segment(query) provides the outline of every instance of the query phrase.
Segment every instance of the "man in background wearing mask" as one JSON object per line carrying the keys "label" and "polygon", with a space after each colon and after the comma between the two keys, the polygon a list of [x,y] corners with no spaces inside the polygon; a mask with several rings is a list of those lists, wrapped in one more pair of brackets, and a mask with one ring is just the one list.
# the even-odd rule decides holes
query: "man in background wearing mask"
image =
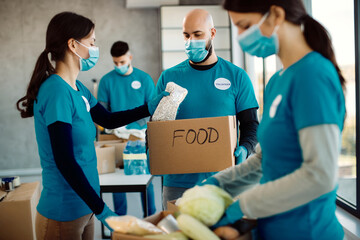
{"label": "man in background wearing mask", "polygon": [[[129,47],[127,43],[122,41],[117,41],[112,45],[110,53],[111,53],[114,64],[114,69],[101,78],[98,90],[98,101],[111,112],[122,111],[134,108],[150,101],[154,92],[155,86],[153,81],[150,75],[132,66],[132,61],[133,57],[129,50]],[[119,215],[126,215],[127,210],[126,193],[114,193],[113,196],[115,212]],[[151,182],[148,188],[148,214],[150,215],[156,212],[155,206],[153,185]],[[126,126],[126,129],[146,129],[149,118],[147,118],[131,123]],[[142,203],[144,203],[144,197],[142,194]]]}
{"label": "man in background wearing mask", "polygon": [[[195,118],[216,117],[232,115],[236,115],[237,119],[240,123],[240,130],[241,134],[238,146],[235,151],[236,160],[236,164],[241,163],[252,153],[257,142],[256,137],[256,132],[258,124],[257,115],[258,104],[256,100],[252,84],[248,76],[244,70],[221,58],[216,55],[213,43],[216,33],[211,15],[207,11],[200,9],[196,9],[189,12],[185,17],[183,23],[183,34],[185,42],[185,51],[189,59],[171,68],[164,71],[159,78],[156,88],[157,93],[164,91],[168,82],[174,82],[188,90],[188,94],[182,103],[177,115],[177,119],[188,119]],[[192,174],[180,174],[164,175],[163,184],[163,205],[165,209],[168,201],[180,198],[185,190],[201,182],[215,173],[196,173]]]}

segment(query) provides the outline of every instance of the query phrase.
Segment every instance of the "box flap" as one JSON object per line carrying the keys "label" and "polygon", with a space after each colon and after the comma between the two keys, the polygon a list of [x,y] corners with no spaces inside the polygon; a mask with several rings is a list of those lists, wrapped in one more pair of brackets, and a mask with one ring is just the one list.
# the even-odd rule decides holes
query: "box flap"
{"label": "box flap", "polygon": [[176,205],[175,204],[177,200],[170,200],[172,201],[168,201],[167,204],[167,210],[174,212],[178,212],[179,211],[179,207]]}
{"label": "box flap", "polygon": [[145,218],[144,220],[148,222],[153,223],[155,225],[161,220],[165,217],[170,214],[173,214],[173,211],[162,211],[160,212]]}
{"label": "box flap", "polygon": [[7,194],[8,193],[0,189],[0,202],[4,199]]}
{"label": "box flap", "polygon": [[100,146],[106,144],[111,144],[122,143],[127,142],[120,139],[118,140],[112,140],[100,141],[96,141],[94,142],[96,146]]}
{"label": "box flap", "polygon": [[38,182],[34,182],[30,183],[23,183],[18,187],[14,190],[8,193],[8,194],[4,200],[2,202],[21,201],[31,200],[33,196],[36,192],[34,189],[39,188],[40,183]]}
{"label": "box flap", "polygon": [[116,136],[117,135],[111,134],[99,134],[98,136],[98,140],[100,141],[115,140],[122,140]]}

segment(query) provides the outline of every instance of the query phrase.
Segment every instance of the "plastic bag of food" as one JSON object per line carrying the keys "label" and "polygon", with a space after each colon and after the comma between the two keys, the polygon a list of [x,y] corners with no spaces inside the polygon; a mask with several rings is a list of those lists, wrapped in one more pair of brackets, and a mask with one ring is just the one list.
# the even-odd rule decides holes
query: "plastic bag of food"
{"label": "plastic bag of food", "polygon": [[152,121],[162,121],[175,120],[177,114],[178,108],[181,103],[185,98],[188,92],[187,89],[184,88],[178,85],[173,82],[169,82],[166,86],[166,91],[170,93],[170,95],[163,97],[156,109],[152,117]]}
{"label": "plastic bag of food", "polygon": [[116,232],[141,236],[151,234],[163,234],[164,232],[160,229],[151,223],[137,218],[136,217],[125,215],[127,216],[116,216],[107,218],[106,221],[112,229]]}

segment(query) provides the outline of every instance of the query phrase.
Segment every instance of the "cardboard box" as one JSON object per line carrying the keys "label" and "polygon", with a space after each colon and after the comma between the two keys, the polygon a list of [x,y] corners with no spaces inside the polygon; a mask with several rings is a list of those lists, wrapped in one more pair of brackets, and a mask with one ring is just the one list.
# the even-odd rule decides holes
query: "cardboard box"
{"label": "cardboard box", "polygon": [[23,183],[12,191],[8,193],[6,197],[0,202],[0,229],[2,229],[0,235],[0,239],[12,240],[25,239],[30,239],[28,240],[36,239],[35,228],[36,207],[38,203],[40,196],[40,182],[33,182],[31,183]]}
{"label": "cardboard box", "polygon": [[[143,240],[147,239],[140,236],[129,235],[116,232],[113,232],[112,235],[111,239],[114,240]],[[162,219],[168,215],[173,213],[170,211],[163,211],[156,214],[150,216],[144,219],[145,220],[154,224],[155,225]]]}
{"label": "cardboard box", "polygon": [[[111,239],[114,240],[143,240],[147,239],[140,236],[129,235],[116,232],[113,232],[112,235]],[[174,213],[171,211],[163,211],[143,219],[154,224],[155,225],[162,219],[168,215]],[[237,240],[252,240],[251,232],[250,232],[251,229],[248,230],[250,231],[245,233],[243,235],[237,238]]]}
{"label": "cardboard box", "polygon": [[103,145],[95,147],[97,159],[97,166],[98,172],[99,174],[110,173],[115,172],[115,147],[113,146],[108,146]]}
{"label": "cardboard box", "polygon": [[103,141],[118,140],[122,140],[116,136],[117,135],[111,134],[99,134],[98,137],[98,141]]}
{"label": "cardboard box", "polygon": [[129,139],[126,139],[120,138],[113,134],[99,134],[98,137],[98,141],[110,141],[114,140],[123,141],[129,141],[144,140],[142,139],[132,135],[129,136]]}
{"label": "cardboard box", "polygon": [[95,146],[114,146],[115,148],[115,162],[116,168],[120,167],[122,168],[124,167],[123,160],[123,152],[126,145],[128,143],[120,140],[114,140],[112,141],[101,141],[95,142]]}
{"label": "cardboard box", "polygon": [[229,167],[234,166],[235,162],[234,152],[236,147],[237,138],[236,119],[235,115],[222,117],[191,119],[168,121],[148,122],[148,138],[150,161],[150,172],[152,175],[175,174],[210,172],[215,172],[220,171]]}
{"label": "cardboard box", "polygon": [[176,200],[170,200],[172,201],[168,201],[167,204],[167,210],[173,212],[178,212],[179,210],[178,206],[176,205],[175,204]]}

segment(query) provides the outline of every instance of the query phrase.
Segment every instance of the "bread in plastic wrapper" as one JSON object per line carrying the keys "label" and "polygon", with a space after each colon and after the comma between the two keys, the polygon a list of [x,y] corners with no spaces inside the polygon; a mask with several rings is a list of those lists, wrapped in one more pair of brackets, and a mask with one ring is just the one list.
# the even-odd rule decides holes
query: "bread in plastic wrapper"
{"label": "bread in plastic wrapper", "polygon": [[163,234],[164,232],[153,224],[149,222],[139,219],[133,216],[129,216],[128,215],[124,216],[116,216],[107,218],[106,221],[109,225],[115,232],[119,232],[125,234],[130,234],[140,236],[151,234]]}
{"label": "bread in plastic wrapper", "polygon": [[184,88],[178,85],[173,82],[169,82],[166,86],[166,91],[170,93],[170,95],[163,97],[161,101],[159,103],[152,117],[152,121],[164,121],[175,120],[177,114],[178,108],[181,103],[185,98],[188,92],[187,89]]}

